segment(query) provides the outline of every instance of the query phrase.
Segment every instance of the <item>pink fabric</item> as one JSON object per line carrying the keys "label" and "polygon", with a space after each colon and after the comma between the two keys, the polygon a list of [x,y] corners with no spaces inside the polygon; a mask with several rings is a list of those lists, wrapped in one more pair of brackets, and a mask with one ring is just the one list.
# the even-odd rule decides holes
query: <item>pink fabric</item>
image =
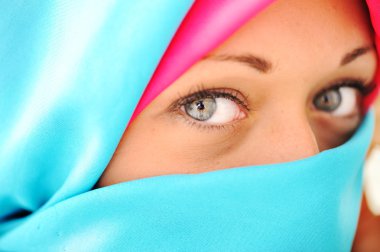
{"label": "pink fabric", "polygon": [[227,38],[243,24],[275,0],[241,0],[237,1],[231,0],[196,0],[189,12],[182,23],[164,55],[144,93],[132,117],[131,121],[158,95],[173,82],[192,65],[208,52],[216,47]]}
{"label": "pink fabric", "polygon": [[[270,4],[276,0],[241,0],[237,1],[229,0],[196,0],[189,12],[186,16],[172,40],[168,48],[160,62],[142,97],[133,114],[131,121],[158,95],[182,74],[192,65],[210,51],[216,47],[227,38],[243,24]],[[380,0],[366,0],[371,14],[372,24],[376,34],[376,44],[378,49],[380,45]],[[374,91],[364,99],[364,107],[366,111],[374,101],[378,94],[379,84]],[[380,83],[380,70],[377,71],[376,83]]]}
{"label": "pink fabric", "polygon": [[[378,60],[379,59],[380,59],[380,10],[380,1],[378,0],[367,0],[367,4],[369,9],[373,28],[374,28],[375,34],[375,42],[377,49]],[[375,79],[376,85],[377,83],[376,88],[374,92],[367,96],[364,102],[364,106],[366,110],[367,110],[374,101],[376,98],[379,92],[380,74],[380,60],[378,66],[378,67]]]}

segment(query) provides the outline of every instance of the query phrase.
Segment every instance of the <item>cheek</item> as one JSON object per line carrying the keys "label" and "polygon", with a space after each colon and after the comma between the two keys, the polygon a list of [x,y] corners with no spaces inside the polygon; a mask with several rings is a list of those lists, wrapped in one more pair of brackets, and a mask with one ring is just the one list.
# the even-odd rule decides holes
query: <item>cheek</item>
{"label": "cheek", "polygon": [[322,113],[316,113],[315,115],[311,115],[309,119],[311,127],[315,135],[320,151],[321,151],[333,148],[343,144],[351,137],[359,125],[362,118],[359,112],[351,116],[342,118],[335,118],[330,115]]}
{"label": "cheek", "polygon": [[233,126],[227,126],[222,129],[207,129],[184,122],[182,119],[174,119],[169,117],[155,122],[156,126],[156,134],[151,134],[152,144],[151,149],[155,144],[163,147],[158,151],[163,154],[158,158],[162,159],[162,163],[170,163],[170,167],[179,171],[184,170],[190,173],[203,171],[214,168],[219,165],[221,159],[226,156],[239,146],[244,138],[248,131],[247,122],[242,122]]}
{"label": "cheek", "polygon": [[142,178],[177,173],[196,173],[225,168],[229,164],[225,160],[237,160],[230,155],[239,146],[247,131],[246,125],[242,124],[227,130],[200,130],[195,126],[191,126],[179,120],[173,120],[173,118],[139,117],[131,124],[119,145],[106,171],[103,175],[100,181],[101,186]]}

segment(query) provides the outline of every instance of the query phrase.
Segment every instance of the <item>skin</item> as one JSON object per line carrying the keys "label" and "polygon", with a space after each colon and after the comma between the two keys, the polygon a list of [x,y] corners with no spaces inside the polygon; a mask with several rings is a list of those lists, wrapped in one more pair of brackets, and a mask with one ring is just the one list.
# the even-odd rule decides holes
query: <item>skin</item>
{"label": "skin", "polygon": [[[367,201],[364,196],[362,203],[362,207],[355,239],[352,250],[354,252],[379,251],[380,247],[380,239],[379,241],[380,233],[380,215],[374,215],[370,210],[367,205]],[[375,132],[373,140],[373,145],[380,145],[380,100],[378,99],[375,105],[376,113],[376,121]]]}
{"label": "skin", "polygon": [[379,239],[380,233],[380,216],[374,216],[368,208],[367,203],[365,197],[364,197],[362,202],[362,206],[359,221],[355,239],[353,244],[352,251],[355,252],[379,251],[380,247],[380,243]]}
{"label": "skin", "polygon": [[[279,0],[247,23],[222,44],[203,59],[194,65],[163,92],[143,111],[127,129],[112,159],[97,186],[101,187],[125,181],[167,174],[196,173],[241,166],[267,164],[291,161],[308,157],[343,143],[351,136],[359,124],[362,117],[361,94],[355,90],[357,103],[351,112],[343,116],[337,116],[332,113],[317,109],[313,101],[319,93],[344,79],[361,79],[367,87],[371,85],[377,64],[369,22],[362,1],[354,0],[325,0],[315,1],[293,0]],[[238,103],[239,113],[232,121],[220,124],[211,124],[195,120],[188,116],[182,107],[178,105],[187,96],[197,91],[209,89],[229,92],[245,102],[248,109]],[[238,62],[242,55],[254,55],[268,61],[267,65],[254,61]]]}

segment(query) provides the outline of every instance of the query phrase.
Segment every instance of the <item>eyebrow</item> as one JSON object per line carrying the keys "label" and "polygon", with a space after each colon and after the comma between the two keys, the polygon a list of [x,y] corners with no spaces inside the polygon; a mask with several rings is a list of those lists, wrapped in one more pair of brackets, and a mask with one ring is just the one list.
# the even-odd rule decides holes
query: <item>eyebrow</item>
{"label": "eyebrow", "polygon": [[208,59],[210,59],[220,61],[230,61],[242,63],[251,67],[257,70],[262,73],[268,73],[272,68],[272,63],[269,61],[265,59],[251,54],[235,55],[229,55],[223,54],[221,55],[207,55],[207,56],[203,58],[203,60]]}
{"label": "eyebrow", "polygon": [[[271,71],[273,67],[273,65],[270,61],[255,55],[250,54],[236,55],[232,55],[223,54],[219,55],[209,55],[205,56],[202,60],[210,59],[220,61],[227,61],[238,62],[249,66],[253,68],[262,73],[267,73]],[[340,67],[346,65],[350,63],[359,57],[365,54],[374,49],[374,46],[367,46],[365,47],[361,47],[357,48],[346,54],[345,54],[340,63]]]}
{"label": "eyebrow", "polygon": [[374,49],[374,46],[368,46],[366,47],[361,47],[357,48],[352,51],[348,53],[343,57],[341,61],[340,66],[343,66],[348,64],[356,59],[360,56],[361,56]]}

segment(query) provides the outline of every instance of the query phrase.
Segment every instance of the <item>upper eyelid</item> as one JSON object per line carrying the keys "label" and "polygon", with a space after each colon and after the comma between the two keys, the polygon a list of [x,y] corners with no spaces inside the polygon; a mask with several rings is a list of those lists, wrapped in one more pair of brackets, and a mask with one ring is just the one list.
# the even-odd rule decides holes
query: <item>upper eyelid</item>
{"label": "upper eyelid", "polygon": [[226,88],[212,88],[210,89],[203,89],[188,95],[184,97],[181,97],[177,100],[175,102],[178,108],[178,106],[182,106],[189,102],[192,102],[198,99],[203,99],[208,97],[219,98],[221,97],[232,100],[240,105],[249,112],[250,108],[248,102],[248,97],[238,90]]}
{"label": "upper eyelid", "polygon": [[374,82],[369,82],[361,78],[341,78],[343,79],[338,79],[330,82],[323,88],[319,90],[316,94],[317,95],[330,90],[333,89],[343,87],[350,87],[358,89],[363,96],[365,96],[369,94],[374,90],[376,86]]}

